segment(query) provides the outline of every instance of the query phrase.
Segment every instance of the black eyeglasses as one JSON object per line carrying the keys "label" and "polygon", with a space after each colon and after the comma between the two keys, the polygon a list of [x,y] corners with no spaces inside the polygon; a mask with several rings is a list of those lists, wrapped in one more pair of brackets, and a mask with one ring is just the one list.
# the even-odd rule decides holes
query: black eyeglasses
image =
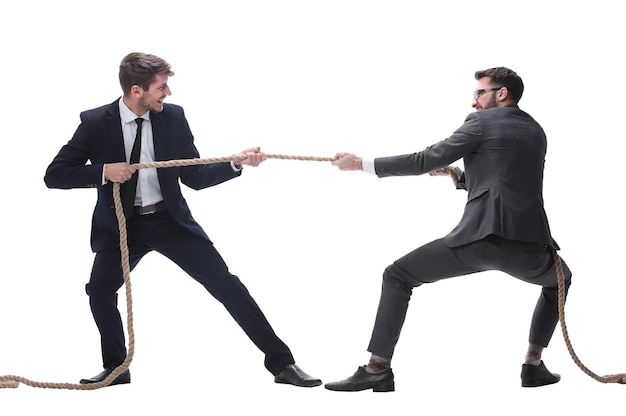
{"label": "black eyeglasses", "polygon": [[504,87],[494,87],[496,88],[484,89],[479,89],[474,91],[473,96],[474,100],[478,100],[479,97],[483,94],[487,92],[495,91],[500,89]]}

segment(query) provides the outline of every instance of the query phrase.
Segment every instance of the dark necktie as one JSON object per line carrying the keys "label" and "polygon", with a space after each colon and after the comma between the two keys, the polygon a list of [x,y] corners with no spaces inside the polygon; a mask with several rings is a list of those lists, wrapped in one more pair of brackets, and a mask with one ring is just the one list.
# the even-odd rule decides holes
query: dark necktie
{"label": "dark necktie", "polygon": [[[136,192],[137,182],[139,172],[137,170],[126,184],[123,196],[123,205],[125,217],[128,218],[132,216]],[[130,164],[134,164],[139,163],[139,161],[141,150],[141,137],[143,118],[136,118],[135,121],[137,125],[137,130],[135,139],[130,158]]]}

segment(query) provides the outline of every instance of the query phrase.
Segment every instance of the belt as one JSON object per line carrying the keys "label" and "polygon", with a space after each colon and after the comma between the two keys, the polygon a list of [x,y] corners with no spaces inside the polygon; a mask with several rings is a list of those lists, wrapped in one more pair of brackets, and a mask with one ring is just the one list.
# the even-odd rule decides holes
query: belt
{"label": "belt", "polygon": [[165,204],[163,200],[157,203],[157,204],[145,206],[146,207],[136,206],[134,207],[133,212],[134,215],[145,215],[152,214],[157,212],[166,211],[167,209]]}

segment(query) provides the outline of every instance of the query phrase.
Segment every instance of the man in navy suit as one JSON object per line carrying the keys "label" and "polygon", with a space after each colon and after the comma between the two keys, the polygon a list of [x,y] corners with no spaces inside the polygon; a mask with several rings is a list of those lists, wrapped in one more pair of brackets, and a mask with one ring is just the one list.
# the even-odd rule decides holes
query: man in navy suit
{"label": "man in navy suit", "polygon": [[[426,283],[488,270],[499,270],[524,281],[543,287],[531,321],[528,349],[521,373],[522,387],[536,387],[558,382],[561,376],[549,372],[541,359],[542,351],[549,343],[559,318],[558,307],[557,273],[552,253],[559,248],[551,236],[542,196],[544,162],[547,142],[543,129],[533,118],[518,107],[524,88],[522,79],[509,68],[500,67],[476,72],[477,86],[474,95],[473,106],[477,111],[467,116],[465,123],[449,137],[417,153],[365,160],[351,153],[339,153],[334,164],[341,170],[362,170],[382,177],[447,173],[450,163],[463,159],[465,172],[456,167],[457,187],[468,191],[468,200],[460,223],[446,236],[419,247],[396,261],[384,270],[381,296],[368,351],[372,353],[368,364],[360,367],[354,375],[342,381],[327,383],[325,388],[337,391],[353,391],[371,389],[375,391],[393,391],[395,384],[390,362],[405,319],[412,289]],[[571,282],[571,272],[562,261],[566,292]]]}
{"label": "man in navy suit", "polygon": [[[131,271],[148,252],[155,251],[170,259],[201,284],[224,306],[257,347],[265,354],[265,366],[274,376],[275,382],[306,387],[321,386],[321,380],[311,377],[296,365],[290,349],[275,333],[264,315],[241,281],[230,273],[226,264],[201,226],[195,221],[181,192],[180,182],[196,190],[206,188],[240,176],[243,165],[257,166],[267,158],[258,147],[246,149],[241,153],[248,157],[239,163],[229,162],[181,167],[134,169],[132,163],[200,158],[182,107],[163,102],[171,93],[167,79],[174,74],[168,62],[154,55],[142,53],[130,53],[120,62],[119,75],[123,96],[112,103],[80,114],[81,122],[70,141],[64,145],[47,169],[44,180],[48,187],[64,189],[93,187],[97,189],[98,196],[92,220],[91,244],[95,257],[89,282],[86,287],[93,316],[101,336],[101,349],[104,369],[97,376],[80,380],[84,384],[102,381],[125,360],[127,354],[121,317],[117,305],[117,292],[123,283],[118,225],[113,200],[113,183],[120,183],[126,219],[130,267]],[[130,383],[130,373],[128,369],[113,380],[112,385]]]}

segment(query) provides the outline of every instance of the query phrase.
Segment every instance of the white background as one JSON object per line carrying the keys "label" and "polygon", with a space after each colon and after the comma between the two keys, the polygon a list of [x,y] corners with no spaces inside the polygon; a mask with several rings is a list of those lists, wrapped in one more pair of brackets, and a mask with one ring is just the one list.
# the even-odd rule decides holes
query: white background
{"label": "white background", "polygon": [[[0,374],[15,374],[35,381],[71,383],[100,371],[99,341],[84,289],[93,259],[88,242],[95,190],[47,190],[42,179],[47,166],[78,125],[80,111],[112,102],[121,94],[117,78],[119,60],[132,50],[153,53],[168,60],[177,74],[170,79],[171,101],[184,107],[202,157],[228,156],[254,144],[271,154],[325,156],[348,150],[369,157],[415,152],[451,134],[470,112],[475,70],[505,65],[519,72],[527,87],[520,105],[542,124],[548,135],[544,197],[553,233],[575,276],[565,312],[570,341],[582,362],[598,375],[626,372],[623,308],[626,293],[621,260],[624,229],[621,205],[624,100],[623,15],[618,1],[435,2],[387,1],[110,1],[105,3],[35,0],[4,4],[0,19],[2,81],[2,236],[0,287]],[[258,351],[217,301],[175,266],[156,254],[147,256],[131,276],[136,344],[131,385],[88,391],[38,389],[27,386],[0,391],[0,414],[199,414],[376,414],[385,413],[515,415],[621,411],[626,386],[596,382],[580,370],[570,356],[559,326],[544,357],[549,369],[564,376],[560,383],[540,389],[521,389],[519,375],[531,316],[539,289],[494,271],[416,289],[393,363],[398,391],[392,394],[340,393],[275,384]],[[449,232],[461,216],[466,196],[445,178],[413,177],[381,179],[358,172],[341,172],[326,162],[268,160],[260,168],[246,168],[242,178],[199,192],[183,189],[195,215],[235,273],[241,278],[304,370],[326,382],[346,378],[368,359],[366,352],[385,266],[416,247]],[[120,308],[124,311],[126,299],[120,291]]]}

